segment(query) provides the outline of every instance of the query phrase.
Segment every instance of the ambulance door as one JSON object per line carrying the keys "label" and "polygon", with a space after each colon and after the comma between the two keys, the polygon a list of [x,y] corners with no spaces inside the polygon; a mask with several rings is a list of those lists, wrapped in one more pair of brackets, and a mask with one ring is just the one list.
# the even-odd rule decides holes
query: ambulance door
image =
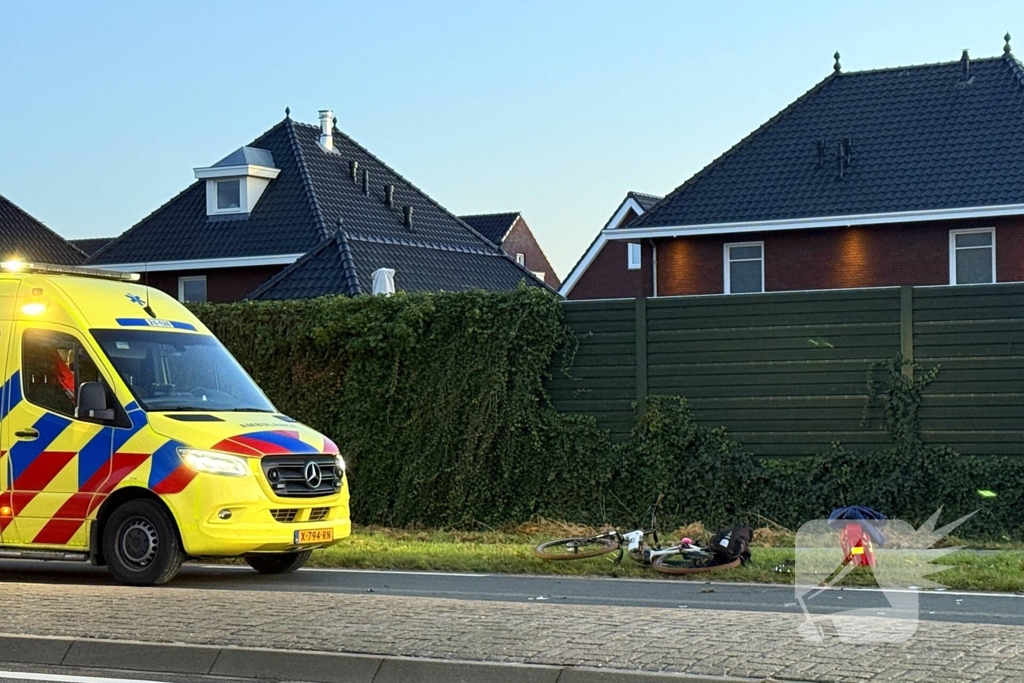
{"label": "ambulance door", "polygon": [[18,322],[13,325],[14,343],[8,357],[8,366],[20,366],[21,400],[12,404],[5,420],[5,437],[11,445],[9,454],[15,525],[21,543],[83,549],[88,546],[88,527],[85,523],[97,493],[109,477],[113,429],[96,420],[80,419],[76,414],[78,390],[84,382],[103,382],[100,372],[76,331],[63,326]]}
{"label": "ambulance door", "polygon": [[15,531],[12,524],[13,518],[10,463],[7,455],[9,444],[6,439],[6,416],[8,412],[9,394],[11,387],[17,380],[13,380],[8,372],[7,359],[16,297],[20,282],[15,279],[0,279],[0,388],[0,420],[3,424],[0,428],[0,544],[16,542]]}

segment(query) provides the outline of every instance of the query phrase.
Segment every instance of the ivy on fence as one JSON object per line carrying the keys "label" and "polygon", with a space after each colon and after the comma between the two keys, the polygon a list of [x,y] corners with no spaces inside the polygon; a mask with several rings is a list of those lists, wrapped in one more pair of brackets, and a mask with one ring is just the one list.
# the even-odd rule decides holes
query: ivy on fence
{"label": "ivy on fence", "polygon": [[[629,442],[613,444],[591,417],[560,414],[550,403],[543,384],[550,373],[561,371],[555,357],[570,363],[576,340],[563,322],[561,303],[544,291],[526,287],[506,293],[466,292],[194,306],[195,311],[261,385],[279,409],[333,438],[351,464],[353,519],[364,524],[476,528],[524,521],[536,515],[589,523],[633,524],[658,493],[666,493],[663,521],[668,525],[699,520],[710,526],[769,519],[792,529],[841,505],[864,504],[915,523],[928,518],[941,504],[950,518],[981,508],[967,530],[978,536],[1024,536],[1024,461],[1010,457],[969,458],[922,441],[917,415],[924,392],[939,370],[916,367],[910,378],[901,359],[872,369],[867,400],[879,408],[892,444],[877,452],[855,452],[835,443],[830,453],[784,461],[753,458],[721,428],[697,424],[682,397],[650,396]],[[997,491],[998,497],[980,500],[978,489]]]}

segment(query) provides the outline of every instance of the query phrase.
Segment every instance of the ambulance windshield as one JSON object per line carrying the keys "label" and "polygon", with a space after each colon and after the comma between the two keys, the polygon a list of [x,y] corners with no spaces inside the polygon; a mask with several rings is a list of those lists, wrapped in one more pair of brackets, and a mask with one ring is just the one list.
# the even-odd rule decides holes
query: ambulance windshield
{"label": "ambulance windshield", "polygon": [[151,330],[93,330],[92,333],[116,370],[141,406],[148,411],[241,411],[274,412],[274,407],[259,388],[224,347],[212,336]]}

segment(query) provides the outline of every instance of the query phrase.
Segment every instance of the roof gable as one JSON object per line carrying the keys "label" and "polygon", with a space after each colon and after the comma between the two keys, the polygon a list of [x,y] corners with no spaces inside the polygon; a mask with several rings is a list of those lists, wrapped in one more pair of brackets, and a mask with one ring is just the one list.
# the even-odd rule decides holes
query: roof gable
{"label": "roof gable", "polygon": [[84,252],[51,230],[12,202],[0,194],[0,258],[6,259],[16,257],[22,260],[65,265],[78,265],[86,258]]}
{"label": "roof gable", "polygon": [[[1012,55],[971,61],[969,82],[961,80],[961,61],[831,75],[687,181],[629,227],[687,226],[1024,204],[1024,104],[1021,67]],[[849,159],[840,173],[840,157]],[[840,146],[848,139],[849,154]],[[818,144],[823,143],[823,154],[819,157]]]}

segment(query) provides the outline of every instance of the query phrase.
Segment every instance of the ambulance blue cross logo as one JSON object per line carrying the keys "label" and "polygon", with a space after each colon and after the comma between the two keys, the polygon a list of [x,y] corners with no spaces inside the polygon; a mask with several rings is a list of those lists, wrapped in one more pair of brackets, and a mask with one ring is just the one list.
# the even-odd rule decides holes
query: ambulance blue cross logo
{"label": "ambulance blue cross logo", "polygon": [[145,301],[143,298],[136,294],[131,293],[127,293],[126,296],[131,302],[141,306],[145,306]]}

